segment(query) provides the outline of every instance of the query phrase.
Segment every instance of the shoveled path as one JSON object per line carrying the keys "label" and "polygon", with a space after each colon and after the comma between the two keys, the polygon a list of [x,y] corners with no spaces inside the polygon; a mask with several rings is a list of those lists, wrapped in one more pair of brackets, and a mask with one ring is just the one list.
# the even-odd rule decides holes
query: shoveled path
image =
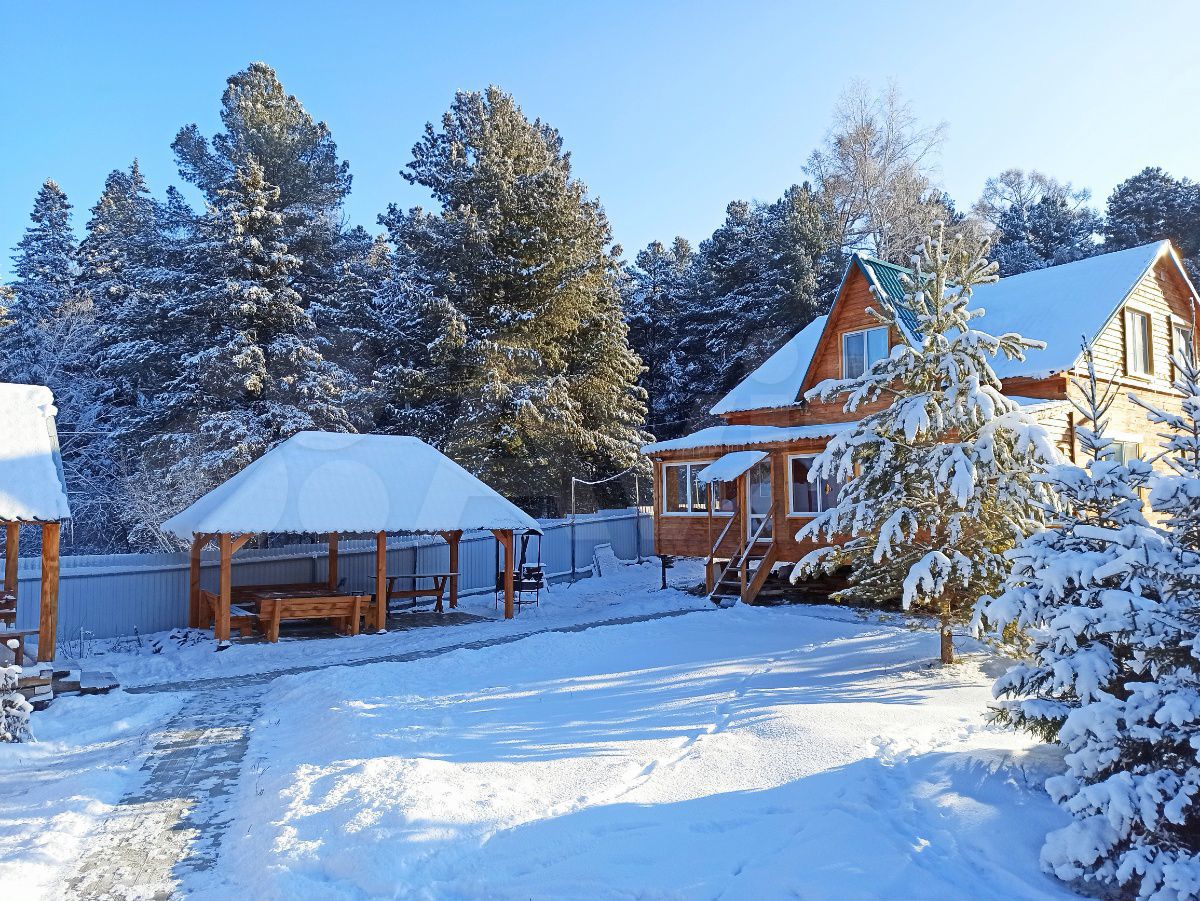
{"label": "shoveled path", "polygon": [[[63,889],[65,901],[165,901],[178,897],[178,889],[189,874],[214,867],[230,823],[225,810],[240,778],[251,727],[257,716],[266,687],[278,677],[329,668],[315,665],[284,669],[237,678],[235,687],[226,678],[128,688],[129,693],[187,692],[191,695],[177,714],[154,735],[154,743],[141,770],[144,775],[142,787],[126,795],[98,829]],[[541,633],[578,633],[593,628],[633,624],[706,611],[702,608],[670,611],[537,629],[485,639],[348,662],[338,666],[356,666],[420,660],[462,650],[473,650],[513,643]]]}

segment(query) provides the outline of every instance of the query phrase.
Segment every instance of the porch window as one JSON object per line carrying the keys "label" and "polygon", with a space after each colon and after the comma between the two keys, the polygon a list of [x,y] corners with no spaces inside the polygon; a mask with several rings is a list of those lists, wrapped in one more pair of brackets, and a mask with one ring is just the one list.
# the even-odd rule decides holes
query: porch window
{"label": "porch window", "polygon": [[667,464],[663,467],[664,488],[663,493],[663,512],[669,514],[708,513],[708,488],[697,481],[698,474],[712,461],[691,463]]}
{"label": "porch window", "polygon": [[857,378],[869,369],[872,364],[888,356],[888,327],[881,327],[846,333],[842,335],[843,349],[843,378]]}
{"label": "porch window", "polygon": [[1126,327],[1125,344],[1127,373],[1138,375],[1150,375],[1152,371],[1151,319],[1148,313],[1130,309],[1126,313]]}
{"label": "porch window", "polygon": [[842,486],[840,482],[819,478],[814,481],[808,479],[816,455],[793,456],[789,459],[790,503],[789,513],[793,515],[813,515],[836,505]]}

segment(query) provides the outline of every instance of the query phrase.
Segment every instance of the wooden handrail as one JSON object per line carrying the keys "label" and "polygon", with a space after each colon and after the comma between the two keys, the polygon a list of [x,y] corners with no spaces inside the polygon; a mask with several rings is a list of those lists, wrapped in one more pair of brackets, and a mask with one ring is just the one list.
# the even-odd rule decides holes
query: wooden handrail
{"label": "wooden handrail", "polygon": [[708,564],[715,561],[718,549],[724,540],[737,517],[736,512],[730,516],[728,521],[710,550],[710,554],[708,558]]}
{"label": "wooden handrail", "polygon": [[763,521],[747,543],[738,565],[743,565],[749,559],[749,555],[755,544],[759,540],[763,533],[771,523],[773,518],[773,510],[764,517]]}

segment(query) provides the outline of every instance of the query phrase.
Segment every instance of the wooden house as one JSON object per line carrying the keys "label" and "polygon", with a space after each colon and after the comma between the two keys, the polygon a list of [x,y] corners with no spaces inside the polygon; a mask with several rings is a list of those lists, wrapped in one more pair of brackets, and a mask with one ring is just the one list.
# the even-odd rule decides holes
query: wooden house
{"label": "wooden house", "polygon": [[[807,402],[803,395],[823,380],[853,377],[909,336],[880,325],[867,308],[903,299],[902,268],[861,254],[853,256],[828,315],[815,319],[710,409],[723,423],[680,438],[652,443],[641,450],[652,460],[655,482],[654,535],[656,554],[705,558],[712,595],[754,602],[774,564],[797,561],[812,548],[795,540],[804,522],[835,500],[840,486],[807,480],[812,458],[870,408],[847,414],[840,403]],[[1180,396],[1172,387],[1171,354],[1191,351],[1193,324],[1200,299],[1170,242],[1163,241],[1005,278],[975,290],[974,304],[987,312],[979,327],[993,335],[1011,331],[1046,342],[1046,349],[1030,351],[1024,361],[994,360],[1005,393],[1050,429],[1067,458],[1077,456],[1071,377],[1082,374],[1081,343],[1091,341],[1099,373],[1121,385],[1108,430],[1120,455],[1131,458],[1156,439],[1143,411],[1126,398],[1129,391],[1165,408],[1179,408]]]}

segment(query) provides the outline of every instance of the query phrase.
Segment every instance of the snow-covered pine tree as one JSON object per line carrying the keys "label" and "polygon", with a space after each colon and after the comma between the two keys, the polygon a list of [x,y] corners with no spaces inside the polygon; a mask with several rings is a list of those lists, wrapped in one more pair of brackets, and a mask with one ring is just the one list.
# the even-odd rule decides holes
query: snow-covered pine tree
{"label": "snow-covered pine tree", "polygon": [[38,191],[30,217],[32,222],[17,246],[13,258],[12,300],[8,307],[8,317],[13,323],[0,334],[0,376],[9,381],[48,385],[53,390],[66,420],[70,377],[79,362],[79,355],[90,345],[91,320],[90,311],[77,294],[75,282],[78,271],[76,240],[70,225],[71,206],[65,194],[53,180],[47,180]]}
{"label": "snow-covered pine tree", "polygon": [[1118,249],[1136,246],[1164,239],[1171,240],[1182,256],[1194,278],[1200,277],[1200,185],[1186,178],[1176,179],[1160,167],[1148,167],[1117,186],[1108,197],[1104,227],[1105,244]]}
{"label": "snow-covered pine tree", "polygon": [[623,302],[631,346],[642,360],[645,368],[640,381],[648,396],[647,429],[659,439],[668,438],[682,434],[694,397],[689,377],[696,365],[680,348],[680,331],[684,326],[684,314],[696,300],[699,290],[695,276],[695,254],[686,239],[677,237],[669,248],[655,240],[636,255],[633,265],[627,267],[623,284]]}
{"label": "snow-covered pine tree", "polygon": [[[32,707],[26,698],[18,690],[19,680],[23,670],[18,661],[8,665],[0,665],[0,743],[15,743],[31,741],[33,737],[30,727],[30,717]],[[6,646],[15,654],[18,646],[16,639],[10,639]]]}
{"label": "snow-covered pine tree", "polygon": [[494,86],[483,92],[459,92],[438,129],[428,124],[404,177],[429,190],[441,208],[437,214],[391,207],[382,219],[400,256],[410,258],[418,295],[436,298],[427,333],[440,336],[425,362],[425,394],[416,400],[433,405],[426,435],[447,453],[503,491],[515,497],[566,499],[570,476],[595,477],[614,473],[638,462],[645,394],[635,385],[642,365],[629,347],[618,294],[620,267],[604,210],[572,172],[558,132],[539,120],[529,121],[511,96]]}
{"label": "snow-covered pine tree", "polygon": [[1070,192],[1069,186],[1059,186],[1060,190],[1043,195],[1037,202],[1027,207],[1012,205],[999,219],[995,240],[994,256],[1004,276],[1071,262],[1094,255],[1099,247],[1095,239],[1102,227],[1102,219],[1085,203],[1089,195],[1085,192]]}
{"label": "snow-covered pine tree", "polygon": [[1009,555],[1012,567],[1000,595],[982,597],[977,607],[977,627],[986,627],[996,640],[1012,645],[1020,659],[995,682],[992,693],[1001,701],[993,710],[994,719],[1029,731],[1045,740],[1054,740],[1068,714],[1080,706],[1120,692],[1132,671],[1135,616],[1156,604],[1155,578],[1140,564],[1129,562],[1144,554],[1161,554],[1164,544],[1145,518],[1140,494],[1152,471],[1140,460],[1127,465],[1114,459],[1112,443],[1105,434],[1118,383],[1098,380],[1090,347],[1083,346],[1088,379],[1072,379],[1079,396],[1069,396],[1078,414],[1076,436],[1086,462],[1054,464],[1035,479],[1052,489],[1055,503],[1044,506],[1048,529],[1032,533]]}
{"label": "snow-covered pine tree", "polygon": [[1143,567],[1158,587],[1158,604],[1112,605],[1114,614],[1124,615],[1135,672],[1112,693],[1102,693],[1068,713],[1059,735],[1066,749],[1067,773],[1047,780],[1047,791],[1074,818],[1069,825],[1048,835],[1042,854],[1043,866],[1060,878],[1109,895],[1152,901],[1183,901],[1200,897],[1200,371],[1189,353],[1174,359],[1177,389],[1183,394],[1182,411],[1174,414],[1144,403],[1152,421],[1165,427],[1162,458],[1172,471],[1151,477],[1150,507],[1164,516],[1168,547],[1155,554],[1146,549],[1127,564]]}
{"label": "snow-covered pine tree", "polygon": [[1011,332],[995,337],[974,327],[983,310],[969,306],[974,287],[995,280],[995,266],[986,259],[988,243],[946,238],[940,223],[934,237],[926,239],[914,259],[915,274],[905,277],[906,295],[902,302],[917,324],[910,332],[890,303],[881,302],[872,314],[896,332],[909,338],[857,379],[823,381],[807,397],[844,398],[847,413],[881,399],[889,402],[883,409],[863,416],[851,429],[833,438],[814,464],[811,477],[844,483],[836,506],[814,517],[796,536],[818,545],[795,566],[794,579],[849,566],[850,587],[834,595],[835,599],[901,601],[905,608],[936,612],[941,622],[941,661],[953,662],[952,626],[981,596],[995,591],[1009,570],[1005,553],[1041,524],[1046,488],[1033,476],[1059,456],[1046,433],[1003,394],[989,360],[998,354],[1015,359],[1039,343]]}
{"label": "snow-covered pine tree", "polygon": [[186,327],[186,346],[177,361],[178,371],[147,409],[147,448],[164,477],[161,483],[177,493],[177,506],[182,506],[253,461],[275,443],[305,429],[343,431],[351,428],[343,407],[343,372],[323,359],[314,342],[314,327],[291,280],[301,262],[289,252],[283,215],[275,210],[279,189],[265,180],[263,169],[253,162],[234,173],[219,194],[219,203],[198,220],[187,248],[187,290],[177,294],[164,314]]}

